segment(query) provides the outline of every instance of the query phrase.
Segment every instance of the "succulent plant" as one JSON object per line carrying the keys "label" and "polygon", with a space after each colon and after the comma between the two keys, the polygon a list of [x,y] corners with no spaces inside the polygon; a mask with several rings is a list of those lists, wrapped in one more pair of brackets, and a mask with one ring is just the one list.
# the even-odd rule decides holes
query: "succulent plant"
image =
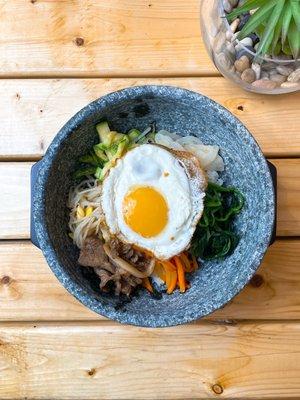
{"label": "succulent plant", "polygon": [[241,15],[250,11],[254,11],[247,22],[238,34],[237,38],[240,40],[246,37],[252,33],[256,33],[260,40],[257,50],[257,54],[263,55],[268,54],[277,55],[282,52],[285,54],[290,55],[297,59],[300,54],[300,0],[246,0],[243,4],[239,6],[226,16],[230,22]]}

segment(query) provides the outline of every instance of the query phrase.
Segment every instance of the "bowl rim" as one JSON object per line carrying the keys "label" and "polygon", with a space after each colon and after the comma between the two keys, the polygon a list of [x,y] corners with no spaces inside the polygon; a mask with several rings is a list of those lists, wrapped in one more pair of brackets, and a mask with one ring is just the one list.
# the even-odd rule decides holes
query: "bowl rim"
{"label": "bowl rim", "polygon": [[[242,290],[259,267],[270,242],[275,221],[275,195],[270,172],[267,162],[257,142],[240,120],[224,107],[208,97],[193,91],[175,86],[157,85],[144,85],[128,87],[105,95],[88,104],[67,121],[54,138],[41,161],[41,166],[33,192],[33,220],[40,248],[50,268],[62,285],[78,300],[84,305],[98,314],[119,322],[144,327],[168,327],[188,323],[203,317],[224,306]],[[45,214],[45,194],[49,174],[52,166],[52,162],[60,148],[65,142],[73,131],[83,124],[85,120],[95,112],[95,107],[100,111],[120,101],[131,100],[137,97],[148,95],[170,98],[170,91],[175,93],[179,97],[189,101],[203,100],[218,113],[225,113],[230,122],[237,124],[240,128],[239,133],[249,141],[247,145],[252,147],[252,152],[259,162],[270,182],[271,192],[270,205],[268,223],[268,234],[258,249],[254,261],[247,268],[249,274],[239,281],[233,291],[228,292],[204,312],[200,308],[198,312],[187,310],[179,319],[169,315],[165,315],[158,320],[151,318],[143,318],[140,314],[128,313],[121,310],[115,310],[112,306],[91,297],[86,290],[66,273],[57,256],[47,229]]]}

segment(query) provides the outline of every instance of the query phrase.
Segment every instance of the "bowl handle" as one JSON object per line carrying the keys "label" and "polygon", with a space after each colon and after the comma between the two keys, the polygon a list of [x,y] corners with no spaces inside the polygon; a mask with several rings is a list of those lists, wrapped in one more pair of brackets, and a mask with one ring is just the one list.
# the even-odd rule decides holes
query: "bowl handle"
{"label": "bowl handle", "polygon": [[33,244],[37,247],[40,248],[36,233],[34,222],[33,211],[33,201],[35,189],[35,185],[37,180],[38,175],[42,165],[42,160],[40,160],[33,165],[31,169],[31,179],[30,183],[31,187],[31,197],[30,218],[30,239]]}
{"label": "bowl handle", "polygon": [[276,234],[277,216],[277,171],[275,166],[271,162],[267,160],[268,165],[272,179],[273,183],[274,190],[275,206],[275,210],[274,223],[272,235],[270,241],[269,246],[273,244],[276,238]]}

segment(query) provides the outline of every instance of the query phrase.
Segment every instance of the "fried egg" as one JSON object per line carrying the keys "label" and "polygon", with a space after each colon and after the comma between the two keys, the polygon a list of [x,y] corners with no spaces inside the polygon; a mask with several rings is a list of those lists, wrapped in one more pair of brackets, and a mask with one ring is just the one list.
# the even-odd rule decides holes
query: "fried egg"
{"label": "fried egg", "polygon": [[117,236],[122,241],[137,246],[150,252],[158,259],[163,260],[168,259],[186,249],[189,245],[197,223],[202,215],[206,184],[206,177],[197,158],[188,152],[183,151],[169,150],[160,146],[151,144],[145,144],[128,151],[109,172],[103,183],[101,201],[105,222],[111,235]]}

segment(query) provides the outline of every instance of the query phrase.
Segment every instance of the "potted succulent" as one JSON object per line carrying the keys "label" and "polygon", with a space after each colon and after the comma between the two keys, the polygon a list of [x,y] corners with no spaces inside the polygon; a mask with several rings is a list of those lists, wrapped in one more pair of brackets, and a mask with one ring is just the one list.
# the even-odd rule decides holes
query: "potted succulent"
{"label": "potted succulent", "polygon": [[201,24],[203,37],[212,59],[217,67],[224,76],[229,78],[244,88],[255,92],[275,94],[296,91],[300,89],[300,0],[248,0],[244,1],[234,0],[202,0],[201,7]]}

